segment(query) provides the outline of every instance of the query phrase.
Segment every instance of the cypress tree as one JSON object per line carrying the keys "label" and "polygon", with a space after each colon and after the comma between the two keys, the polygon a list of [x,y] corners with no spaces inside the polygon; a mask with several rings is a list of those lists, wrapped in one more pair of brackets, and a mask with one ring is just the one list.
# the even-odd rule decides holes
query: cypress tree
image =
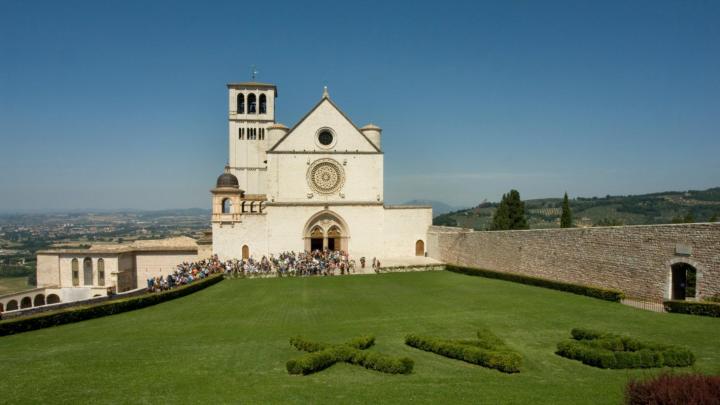
{"label": "cypress tree", "polygon": [[507,195],[503,194],[502,200],[496,209],[494,213],[493,220],[491,228],[493,230],[509,230],[509,213],[507,203]]}
{"label": "cypress tree", "polygon": [[523,202],[522,202],[518,191],[513,189],[508,193],[503,195],[502,199],[493,217],[492,230],[506,230],[527,229],[529,228],[525,214],[525,207]]}
{"label": "cypress tree", "polygon": [[560,220],[560,224],[561,228],[570,228],[574,226],[573,223],[572,211],[571,210],[567,193],[565,192],[562,205],[562,211]]}

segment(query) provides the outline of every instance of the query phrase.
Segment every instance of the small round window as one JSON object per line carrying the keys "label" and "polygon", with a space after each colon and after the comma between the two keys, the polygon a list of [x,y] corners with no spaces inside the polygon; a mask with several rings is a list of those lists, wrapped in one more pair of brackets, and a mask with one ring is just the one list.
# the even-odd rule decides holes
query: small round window
{"label": "small round window", "polygon": [[333,142],[333,134],[328,130],[324,130],[319,133],[318,137],[318,141],[324,146],[328,146],[332,144]]}

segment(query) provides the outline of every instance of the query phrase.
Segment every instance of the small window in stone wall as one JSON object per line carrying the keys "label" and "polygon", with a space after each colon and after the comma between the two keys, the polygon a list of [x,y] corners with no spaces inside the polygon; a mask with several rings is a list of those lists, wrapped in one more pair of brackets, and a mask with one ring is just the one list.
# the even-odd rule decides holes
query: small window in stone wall
{"label": "small window in stone wall", "polygon": [[93,282],[92,259],[88,257],[84,259],[83,263],[84,275],[84,280],[83,278],[84,285],[89,286],[93,285]]}
{"label": "small window in stone wall", "polygon": [[73,286],[78,286],[79,284],[79,262],[77,258],[73,258],[71,264],[72,278],[72,282]]}
{"label": "small window in stone wall", "polygon": [[98,276],[98,285],[100,286],[104,286],[105,284],[105,274],[104,261],[101,257],[97,262]]}

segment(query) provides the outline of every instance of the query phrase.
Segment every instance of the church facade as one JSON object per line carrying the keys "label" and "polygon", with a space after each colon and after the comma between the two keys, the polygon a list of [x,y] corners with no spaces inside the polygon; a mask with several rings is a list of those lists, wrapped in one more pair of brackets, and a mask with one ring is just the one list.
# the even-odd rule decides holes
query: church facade
{"label": "church facade", "polygon": [[320,249],[343,250],[355,258],[425,256],[428,229],[432,224],[432,209],[428,206],[385,206],[383,183],[384,154],[381,147],[382,130],[373,124],[358,128],[332,100],[326,89],[317,104],[291,129],[275,121],[276,85],[253,82],[227,84],[229,98],[228,135],[229,155],[228,164],[212,192],[212,251],[222,259],[256,257],[288,251],[306,251]]}

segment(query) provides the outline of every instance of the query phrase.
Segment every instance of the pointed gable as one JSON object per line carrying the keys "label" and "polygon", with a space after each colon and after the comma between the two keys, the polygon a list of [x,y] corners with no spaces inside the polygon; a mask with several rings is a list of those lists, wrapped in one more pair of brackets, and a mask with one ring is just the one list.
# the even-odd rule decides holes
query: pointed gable
{"label": "pointed gable", "polygon": [[[317,105],[312,109],[282,138],[267,152],[269,153],[300,152],[304,151],[323,152],[349,152],[382,153],[328,97],[323,97]],[[329,146],[323,146],[317,141],[318,134],[324,129],[329,129],[333,136],[333,143]]]}

